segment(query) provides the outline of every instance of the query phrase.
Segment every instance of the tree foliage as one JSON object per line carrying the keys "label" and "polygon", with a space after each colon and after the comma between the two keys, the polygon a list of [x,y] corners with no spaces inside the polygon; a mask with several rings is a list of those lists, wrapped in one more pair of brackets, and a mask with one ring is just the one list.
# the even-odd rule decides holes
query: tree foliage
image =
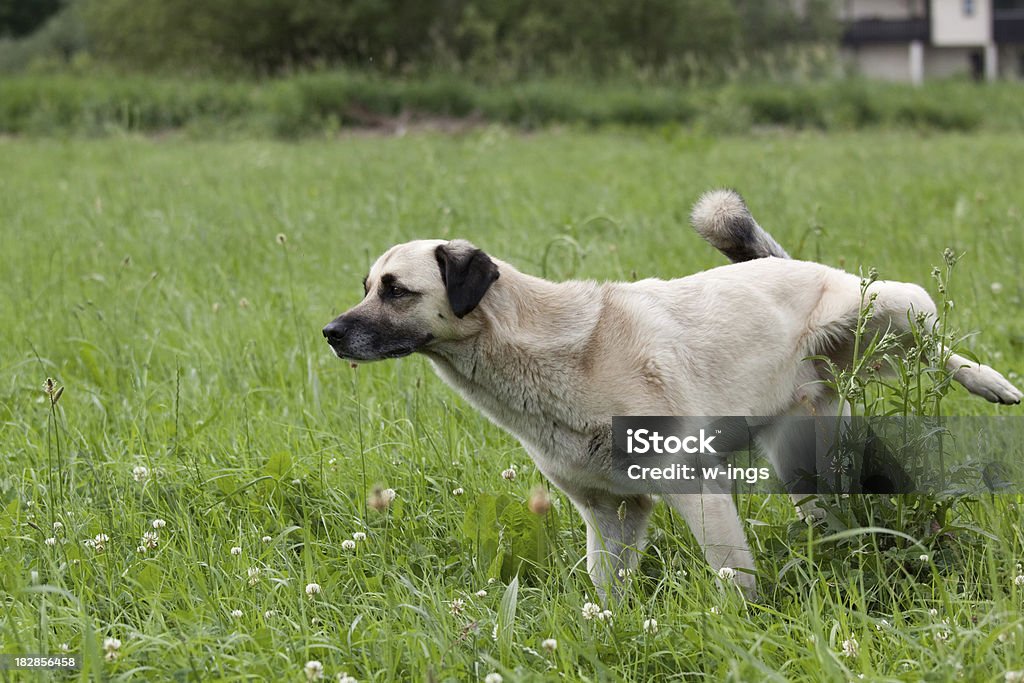
{"label": "tree foliage", "polygon": [[45,21],[59,10],[63,4],[62,0],[0,0],[0,37],[19,37],[27,35],[39,28]]}
{"label": "tree foliage", "polygon": [[85,18],[95,53],[108,59],[145,68],[211,67],[268,73],[320,65],[348,65],[397,72],[437,69],[487,73],[502,71],[512,74],[574,71],[602,75],[621,68],[662,69],[685,60],[723,66],[747,53],[774,49],[797,42],[829,39],[834,16],[833,0],[805,0],[799,13],[791,0],[589,0],[585,2],[538,0],[440,0],[426,3],[415,0],[204,0],[81,0],[86,3]]}

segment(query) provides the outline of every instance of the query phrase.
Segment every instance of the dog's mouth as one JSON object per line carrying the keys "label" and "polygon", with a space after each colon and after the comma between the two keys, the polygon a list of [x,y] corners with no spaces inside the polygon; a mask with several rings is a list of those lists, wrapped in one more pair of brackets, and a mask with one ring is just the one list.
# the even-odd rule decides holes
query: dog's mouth
{"label": "dog's mouth", "polygon": [[389,344],[381,348],[369,349],[346,348],[341,345],[330,344],[332,350],[338,358],[347,361],[370,362],[388,359],[394,359],[406,357],[416,352],[433,340],[433,335],[429,334],[421,339],[413,342]]}

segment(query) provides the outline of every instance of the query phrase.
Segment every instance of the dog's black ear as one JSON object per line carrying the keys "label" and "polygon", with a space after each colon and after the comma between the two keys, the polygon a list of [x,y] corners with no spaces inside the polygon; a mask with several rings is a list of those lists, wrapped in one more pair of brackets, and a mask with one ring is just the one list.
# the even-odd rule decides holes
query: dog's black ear
{"label": "dog's black ear", "polygon": [[448,244],[438,245],[435,254],[451,308],[458,318],[462,318],[476,308],[492,284],[499,276],[499,271],[497,266],[486,253],[479,249],[467,244],[465,248]]}

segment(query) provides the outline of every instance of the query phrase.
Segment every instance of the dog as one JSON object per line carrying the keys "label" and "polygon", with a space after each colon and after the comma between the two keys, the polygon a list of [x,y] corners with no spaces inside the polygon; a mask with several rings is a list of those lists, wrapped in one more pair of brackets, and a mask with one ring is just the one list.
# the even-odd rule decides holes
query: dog
{"label": "dog", "polygon": [[[522,272],[463,240],[417,240],[393,246],[376,260],[364,281],[364,300],[322,328],[323,335],[337,356],[357,363],[422,353],[445,382],[522,444],[541,472],[571,500],[587,524],[587,568],[602,600],[622,592],[622,579],[637,565],[656,496],[625,490],[612,462],[610,424],[613,416],[763,416],[840,414],[843,404],[829,387],[826,357],[839,367],[849,366],[863,300],[861,277],[822,264],[792,259],[755,221],[742,198],[730,189],[703,194],[692,210],[691,223],[698,233],[734,263],[673,280],[647,279],[634,282],[550,281]],[[687,522],[712,569],[727,571],[750,598],[757,595],[753,560],[733,499],[728,493],[661,495]],[[893,332],[909,339],[915,318],[934,325],[937,308],[925,290],[915,284],[877,280],[868,285],[867,295],[874,298],[869,334]],[[946,370],[971,393],[1000,404],[1018,404],[1023,394],[994,369],[950,353]],[[758,443],[778,468],[781,437],[763,429]]]}

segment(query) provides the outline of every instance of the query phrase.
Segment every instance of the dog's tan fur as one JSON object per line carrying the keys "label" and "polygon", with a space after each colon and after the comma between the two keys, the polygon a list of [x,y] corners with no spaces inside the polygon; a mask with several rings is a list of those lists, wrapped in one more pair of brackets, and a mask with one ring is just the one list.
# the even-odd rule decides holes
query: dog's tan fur
{"label": "dog's tan fur", "polygon": [[[438,249],[455,256],[477,253],[467,241],[420,240],[392,247],[369,270],[366,299],[337,320],[394,321],[430,339],[415,350],[427,356],[441,378],[497,424],[516,436],[544,474],[573,501],[588,525],[587,565],[598,591],[616,590],[623,570],[633,569],[642,546],[654,497],[629,493],[612,462],[609,431],[612,415],[767,416],[838,412],[838,403],[823,381],[822,366],[807,358],[826,353],[842,362],[861,306],[860,277],[816,263],[777,258],[759,258],[668,281],[650,279],[632,283],[552,282],[523,273],[507,263],[491,258],[498,275],[474,309],[460,318],[453,313],[439,266]],[[751,595],[755,592],[754,564],[731,496],[720,493],[663,496],[691,527],[712,568],[740,568],[737,580]],[[872,324],[876,330],[908,331],[908,313],[934,318],[935,307],[927,293],[916,285],[879,280],[867,292],[877,296]],[[1002,403],[1018,403],[1022,394],[995,371],[953,355],[949,367],[969,390]],[[339,356],[373,360],[373,354],[354,332],[334,348]],[[377,296],[386,278],[415,293],[393,301]]]}

